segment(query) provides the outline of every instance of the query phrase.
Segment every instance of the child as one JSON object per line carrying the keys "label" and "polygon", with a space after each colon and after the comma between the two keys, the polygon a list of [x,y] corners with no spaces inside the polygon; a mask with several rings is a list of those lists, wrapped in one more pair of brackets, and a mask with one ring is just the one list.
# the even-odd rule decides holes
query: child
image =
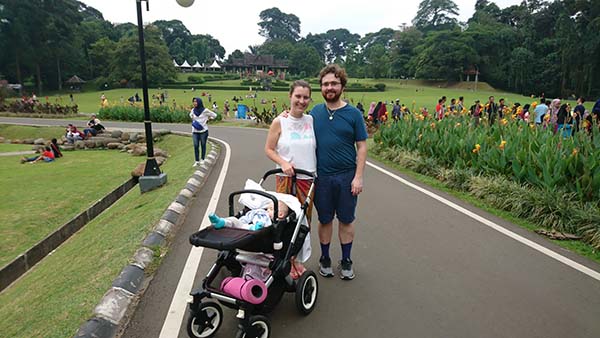
{"label": "child", "polygon": [[[222,218],[213,213],[214,214],[209,215],[209,219],[211,223],[216,229],[220,229],[224,227],[229,227],[254,231],[256,231],[271,225],[271,220],[274,214],[274,205],[272,201],[264,208],[252,209],[239,218],[233,217]],[[289,208],[283,201],[278,201],[278,218],[281,219],[286,217],[289,213]]]}

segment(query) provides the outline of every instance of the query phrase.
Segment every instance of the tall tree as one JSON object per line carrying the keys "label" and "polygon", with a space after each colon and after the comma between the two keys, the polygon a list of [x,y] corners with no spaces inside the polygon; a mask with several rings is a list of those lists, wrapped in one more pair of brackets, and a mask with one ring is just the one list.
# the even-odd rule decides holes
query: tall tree
{"label": "tall tree", "polygon": [[437,29],[445,29],[450,28],[456,24],[457,20],[455,17],[458,16],[458,6],[451,0],[423,0],[419,5],[418,11],[413,21],[413,25],[422,30]]}
{"label": "tall tree", "polygon": [[297,41],[300,37],[300,20],[296,15],[283,13],[276,6],[262,11],[259,16],[261,20],[258,24],[260,27],[259,34],[267,39],[267,41],[280,39],[282,40]]}
{"label": "tall tree", "polygon": [[472,48],[473,40],[469,37],[461,34],[460,30],[454,30],[450,31],[444,31],[434,32],[428,35],[417,49],[417,54],[415,57],[415,76],[419,78],[432,79],[443,79],[451,81],[459,81],[465,68],[478,61],[478,57],[477,52]]}

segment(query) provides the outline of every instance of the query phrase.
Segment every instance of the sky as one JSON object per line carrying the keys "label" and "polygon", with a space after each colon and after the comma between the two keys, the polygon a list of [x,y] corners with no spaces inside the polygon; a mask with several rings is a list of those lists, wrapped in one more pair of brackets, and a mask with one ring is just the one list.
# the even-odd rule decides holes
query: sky
{"label": "sky", "polygon": [[[145,24],[158,20],[181,20],[192,34],[209,34],[219,41],[226,51],[226,56],[238,49],[243,52],[248,50],[248,46],[262,44],[265,39],[258,34],[259,15],[261,11],[274,7],[287,14],[294,14],[299,17],[301,24],[301,37],[305,36],[309,33],[316,34],[323,33],[330,29],[345,28],[352,33],[361,35],[376,32],[383,28],[397,29],[405,22],[408,26],[417,13],[419,1],[361,0],[331,0],[327,1],[317,0],[290,1],[282,0],[238,0],[234,1],[220,0],[213,1],[197,0],[188,8],[181,7],[175,0],[149,0],[150,10],[146,11],[144,1],[142,5],[142,16]],[[103,14],[105,20],[115,23],[129,22],[137,24],[136,0],[79,0],[87,5],[95,8]],[[459,7],[459,21],[466,21],[473,15],[475,0],[453,0]],[[521,3],[521,0],[498,0],[492,1],[502,8]]]}

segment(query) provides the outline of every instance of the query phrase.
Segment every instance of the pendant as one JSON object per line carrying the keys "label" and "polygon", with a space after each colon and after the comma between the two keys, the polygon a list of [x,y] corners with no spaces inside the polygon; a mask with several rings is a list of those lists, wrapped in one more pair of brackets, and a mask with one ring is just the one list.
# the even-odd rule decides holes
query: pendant
{"label": "pendant", "polygon": [[329,120],[333,120],[333,116],[329,116]]}

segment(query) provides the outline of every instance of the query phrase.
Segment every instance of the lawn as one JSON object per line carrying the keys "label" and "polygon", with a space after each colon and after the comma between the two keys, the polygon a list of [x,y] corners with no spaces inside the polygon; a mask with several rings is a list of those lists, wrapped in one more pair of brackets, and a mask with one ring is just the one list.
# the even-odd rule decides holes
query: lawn
{"label": "lawn", "polygon": [[[93,309],[140,244],[144,237],[185,184],[193,170],[190,165],[191,143],[188,138],[169,135],[157,145],[161,148],[167,150],[171,155],[161,169],[168,174],[168,183],[159,189],[141,195],[137,187],[132,190],[110,208],[87,225],[52,254],[43,260],[11,287],[0,294],[0,336],[15,338],[43,337],[48,338],[69,337],[73,336],[81,324],[91,316]],[[81,186],[66,184],[62,189],[70,193],[82,191]],[[34,165],[26,169],[37,170],[47,170],[56,163]],[[86,171],[96,175],[99,170],[85,170],[79,167],[77,173],[87,176]],[[111,170],[117,164],[113,162],[110,166]],[[101,151],[90,151],[90,155]],[[77,198],[68,198],[72,202]]]}
{"label": "lawn", "polygon": [[[508,105],[518,102],[523,105],[538,100],[527,96],[495,90],[484,83],[479,84],[478,90],[474,92],[474,82],[465,82],[446,88],[440,87],[434,82],[415,80],[381,79],[359,79],[351,78],[347,84],[358,83],[372,84],[379,83],[387,84],[385,92],[347,92],[344,97],[356,105],[360,100],[367,110],[370,102],[386,101],[390,103],[398,98],[412,110],[414,101],[414,108],[426,107],[432,112],[440,96],[447,96],[449,104],[451,98],[456,98],[464,96],[467,107],[473,104],[475,98],[485,102],[490,95],[494,95],[497,101],[501,98],[505,98]],[[210,107],[207,96],[201,96],[202,92],[210,93],[212,100],[217,102],[219,107],[222,108],[224,101],[228,99],[231,105],[233,96],[244,98],[241,102],[250,106],[256,106],[260,109],[270,109],[270,101],[276,99],[279,109],[283,103],[289,104],[288,92],[272,92],[258,91],[258,98],[254,99],[245,98],[249,91],[237,90],[200,90],[192,91],[192,86],[188,89],[167,89],[168,96],[167,104],[172,105],[174,99],[178,105],[191,106],[192,98],[198,95],[204,99],[205,106]],[[133,96],[136,92],[142,97],[142,88],[130,88],[126,89],[115,89],[103,91],[84,92],[74,94],[75,102],[79,105],[81,113],[97,113],[100,107],[100,96],[104,93],[111,104],[120,103],[122,99],[125,104],[128,97]],[[240,80],[207,81],[204,85],[240,86]],[[61,100],[66,103],[68,99],[67,93],[50,97],[51,101]],[[322,95],[317,91],[313,91],[313,98],[315,103],[323,103]],[[163,90],[156,88],[150,88],[149,93],[150,98],[154,94],[159,94]],[[590,110],[594,102],[586,102],[586,107]],[[263,97],[268,103],[260,104]],[[568,101],[573,105],[575,101]],[[185,78],[190,74],[185,74]]]}
{"label": "lawn", "polygon": [[[58,139],[65,134],[65,127],[35,127],[29,126],[7,125],[0,124],[0,136],[11,140],[19,139],[21,140],[30,138],[32,139],[43,138],[46,140],[51,140],[53,137]],[[28,147],[31,149],[31,146]]]}
{"label": "lawn", "polygon": [[20,144],[10,144],[0,143],[0,153],[16,152],[23,151],[31,151],[32,149],[32,145]]}
{"label": "lawn", "polygon": [[[88,150],[84,151],[64,152],[64,157],[51,163],[21,164],[19,155],[0,157],[0,182],[3,192],[0,196],[0,217],[3,221],[0,225],[0,267],[4,265],[71,219],[115,188],[130,178],[130,172],[139,163],[144,161],[144,157],[136,157],[114,150]],[[111,170],[100,170],[104,167]]]}

